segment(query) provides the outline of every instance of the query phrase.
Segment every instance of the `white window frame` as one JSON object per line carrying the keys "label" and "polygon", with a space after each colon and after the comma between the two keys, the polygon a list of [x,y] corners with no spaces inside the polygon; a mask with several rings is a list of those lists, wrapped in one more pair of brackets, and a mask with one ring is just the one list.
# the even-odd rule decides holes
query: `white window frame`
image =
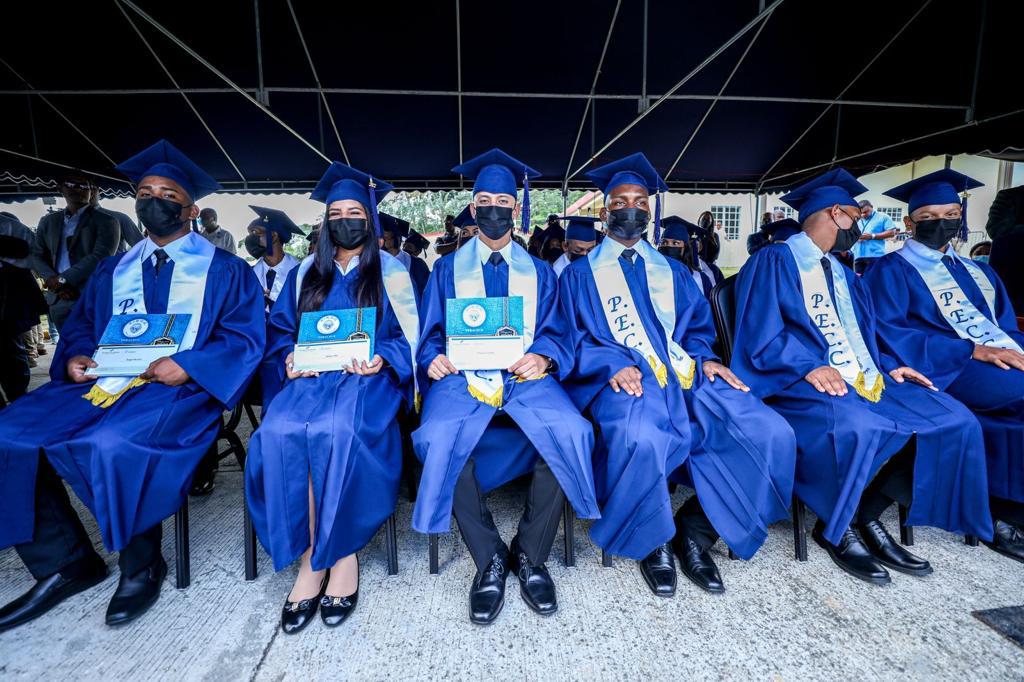
{"label": "white window frame", "polygon": [[714,218],[715,223],[721,222],[724,238],[728,240],[738,240],[740,235],[742,216],[742,205],[711,205],[710,210]]}
{"label": "white window frame", "polygon": [[781,205],[773,207],[772,212],[773,216],[776,211],[782,211],[784,214],[784,218],[789,219],[796,219],[796,211],[792,207],[784,205]]}

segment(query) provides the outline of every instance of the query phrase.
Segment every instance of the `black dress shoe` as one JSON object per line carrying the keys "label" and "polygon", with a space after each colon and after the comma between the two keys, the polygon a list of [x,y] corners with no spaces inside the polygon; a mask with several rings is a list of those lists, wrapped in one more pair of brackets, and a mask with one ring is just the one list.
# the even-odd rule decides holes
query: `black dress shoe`
{"label": "black dress shoe", "polygon": [[517,541],[513,540],[511,558],[512,568],[519,580],[521,596],[531,610],[541,615],[550,615],[556,612],[558,607],[554,583],[548,571],[544,565],[532,565],[526,553],[519,549]]}
{"label": "black dress shoe", "polygon": [[315,597],[294,602],[288,600],[282,610],[281,619],[281,626],[284,633],[289,634],[294,634],[299,632],[311,622],[317,611],[318,606],[324,594],[329,577],[329,571],[324,576],[320,589]]}
{"label": "black dress shoe", "polygon": [[874,520],[857,526],[864,544],[877,561],[891,569],[913,576],[924,576],[934,572],[928,561],[914,555],[894,540],[880,521]]}
{"label": "black dress shoe", "polygon": [[891,579],[887,571],[874,557],[865,545],[856,529],[852,527],[847,528],[840,539],[838,546],[832,544],[823,537],[824,525],[820,520],[815,526],[812,532],[812,537],[829,555],[835,564],[844,571],[857,578],[876,585],[885,585],[890,583]]}
{"label": "black dress shoe", "polygon": [[638,561],[640,572],[648,586],[655,595],[661,597],[671,597],[675,595],[677,580],[675,565],[671,550],[667,544],[660,546],[644,559]]}
{"label": "black dress shoe", "polygon": [[715,594],[725,593],[725,587],[716,565],[707,550],[702,550],[700,546],[688,536],[678,532],[672,543],[672,547],[680,562],[680,569],[692,582],[705,591]]}
{"label": "black dress shoe", "polygon": [[218,470],[216,467],[212,468],[208,468],[202,465],[195,472],[189,493],[193,497],[200,497],[210,495],[215,488],[215,477]]}
{"label": "black dress shoe", "polygon": [[352,595],[341,597],[326,595],[322,596],[320,600],[320,612],[321,618],[324,624],[329,627],[336,627],[342,624],[356,607],[358,599],[358,588]]}
{"label": "black dress shoe", "polygon": [[0,608],[0,633],[39,617],[69,597],[95,586],[107,577],[107,570],[103,561],[96,555],[81,560],[48,577],[37,581],[27,592]]}
{"label": "black dress shoe", "polygon": [[107,625],[114,626],[129,623],[145,613],[158,599],[161,587],[167,573],[167,564],[160,556],[157,562],[131,576],[121,575],[118,586],[108,606],[105,619]]}
{"label": "black dress shoe", "polygon": [[470,621],[477,624],[488,624],[494,621],[503,608],[504,603],[505,585],[509,570],[509,556],[496,553],[487,567],[482,572],[478,571],[474,579],[470,593]]}
{"label": "black dress shoe", "polygon": [[1024,533],[1015,526],[1000,520],[994,520],[994,533],[992,541],[983,541],[989,548],[1011,559],[1024,563]]}

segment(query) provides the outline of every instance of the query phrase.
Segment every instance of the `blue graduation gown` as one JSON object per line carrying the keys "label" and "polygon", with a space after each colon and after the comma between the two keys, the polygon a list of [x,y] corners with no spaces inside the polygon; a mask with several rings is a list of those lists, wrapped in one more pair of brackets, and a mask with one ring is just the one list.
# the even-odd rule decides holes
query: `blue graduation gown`
{"label": "blue graduation gown", "polygon": [[[661,389],[648,363],[638,352],[617,344],[605,320],[589,259],[578,259],[562,273],[560,299],[569,325],[575,329],[576,369],[564,385],[580,411],[589,410],[600,430],[594,461],[595,478],[602,515],[590,530],[594,542],[611,553],[640,560],[676,534],[667,481],[669,477],[693,485],[709,519],[722,538],[741,558],[751,558],[767,537],[767,525],[786,516],[792,492],[795,445],[793,433],[786,422],[751,395],[732,388],[723,380],[708,381],[700,370],[704,361],[717,359],[711,348],[715,336],[710,309],[686,266],[669,259],[675,284],[676,322],[672,337],[698,363],[692,388],[683,391],[673,371],[669,371],[669,386]],[[663,359],[668,357],[664,335],[650,300],[645,269],[619,261],[649,337]],[[608,382],[617,371],[633,364],[641,369],[644,392],[640,398],[614,392]]]}
{"label": "blue graduation gown", "polygon": [[[112,274],[122,254],[105,259],[95,271],[65,325],[50,370],[51,381],[0,411],[0,549],[33,538],[35,479],[40,449],[95,516],[104,542],[109,551],[120,551],[132,537],[174,513],[185,499],[195,467],[218,434],[222,412],[237,401],[262,357],[265,335],[262,289],[249,266],[241,258],[217,249],[207,275],[201,322],[193,348],[170,356],[190,375],[190,380],[178,388],[152,382],[130,390],[108,408],[99,408],[83,398],[92,385],[67,382],[66,362],[75,355],[92,355],[112,313]],[[143,267],[146,308],[152,314],[165,313],[174,263],[163,267],[158,277],[149,261]]]}
{"label": "blue graduation gown", "polygon": [[[1024,502],[1024,372],[1016,369],[1003,370],[991,364],[971,359],[975,343],[959,337],[942,318],[923,278],[901,255],[894,253],[878,259],[865,276],[879,320],[879,333],[883,348],[930,378],[936,385],[974,410],[984,432],[990,493],[995,496]],[[1018,330],[1014,311],[1002,281],[987,264],[977,263],[992,283],[996,293],[994,318],[980,289],[962,265],[947,266],[960,288],[978,309],[1024,348],[1024,336]]]}
{"label": "blue graduation gown", "polygon": [[426,263],[422,258],[414,256],[410,256],[410,263],[409,272],[418,296],[421,296],[425,288],[430,275],[430,270]]}
{"label": "blue graduation gown", "polygon": [[970,411],[950,396],[910,383],[896,384],[887,374],[901,363],[878,350],[874,310],[866,287],[850,269],[843,266],[865,342],[886,384],[880,401],[874,404],[851,391],[839,398],[818,391],[803,378],[813,369],[827,365],[827,344],[806,313],[797,266],[788,245],[774,243],[755,253],[738,274],[736,331],[731,367],[758,396],[787,419],[796,433],[798,452],[795,492],[826,523],[825,538],[835,544],[853,518],[865,486],[888,458],[895,454],[916,434],[913,500],[908,522],[986,537],[991,534],[983,444],[980,426]]}
{"label": "blue graduation gown", "polygon": [[[471,397],[463,373],[450,375],[430,385],[423,402],[420,427],[412,435],[415,452],[424,465],[412,522],[415,530],[426,533],[448,533],[455,484],[469,457],[474,457],[476,476],[484,493],[531,471],[538,455],[548,464],[579,518],[596,518],[600,514],[594,495],[591,463],[593,432],[590,423],[581,416],[558,382],[572,368],[573,360],[565,335],[566,329],[558,307],[557,278],[544,260],[532,259],[537,272],[537,310],[534,340],[528,351],[549,357],[557,363],[557,371],[540,379],[522,382],[506,377],[503,410],[515,424],[515,428],[491,423],[498,410]],[[437,355],[445,352],[445,299],[455,298],[453,253],[436,262],[423,297],[421,309],[421,336],[418,349],[418,365],[426,368]],[[482,267],[488,297],[508,297],[509,268],[507,263],[496,266],[486,262]],[[473,239],[461,248],[477,248]]]}
{"label": "blue graduation gown", "polygon": [[[296,298],[298,267],[291,271],[268,321],[268,341],[263,366],[265,405],[263,422],[251,438],[246,468],[246,497],[257,536],[272,558],[276,571],[288,566],[311,546],[309,526],[309,481],[312,481],[315,509],[315,532],[311,562],[314,570],[322,570],[364,547],[395,509],[402,463],[400,435],[396,415],[404,399],[410,401],[412,372],[410,349],[386,295],[382,303],[375,338],[375,350],[388,364],[377,375],[363,376],[333,370],[314,377],[285,380],[285,358],[293,349],[299,325]],[[344,276],[338,270],[321,310],[355,308],[358,267]]]}

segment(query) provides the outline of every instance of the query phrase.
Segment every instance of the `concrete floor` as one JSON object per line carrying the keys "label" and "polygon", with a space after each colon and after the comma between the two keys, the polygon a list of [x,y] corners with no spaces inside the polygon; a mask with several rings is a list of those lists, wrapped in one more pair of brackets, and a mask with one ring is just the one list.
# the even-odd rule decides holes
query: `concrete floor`
{"label": "concrete floor", "polygon": [[[919,527],[915,550],[932,561],[936,573],[922,580],[895,574],[893,584],[883,589],[863,584],[838,571],[812,542],[808,563],[793,561],[790,524],[777,524],[761,552],[750,562],[730,562],[721,546],[713,551],[729,591],[720,597],[704,594],[681,577],[675,599],[659,599],[649,593],[633,562],[617,559],[613,568],[603,568],[583,522],[576,521],[577,567],[563,567],[560,533],[549,566],[558,588],[561,611],[546,619],[531,613],[518,596],[515,578],[510,578],[506,608],[494,625],[484,628],[467,622],[467,591],[474,571],[466,547],[451,534],[441,540],[441,575],[428,574],[426,538],[410,531],[411,505],[403,499],[398,509],[400,575],[387,576],[382,533],[362,553],[360,601],[351,621],[333,631],[316,622],[296,637],[282,634],[278,626],[279,612],[294,576],[294,567],[275,574],[261,549],[257,581],[243,581],[241,472],[233,465],[223,467],[214,495],[191,502],[192,587],[174,590],[173,527],[166,525],[164,553],[172,568],[159,602],[146,616],[126,628],[110,629],[103,624],[104,607],[116,584],[116,560],[106,554],[112,577],[34,622],[0,636],[0,679],[80,679],[269,680],[332,677],[343,679],[605,679],[668,678],[1024,679],[1024,651],[972,617],[970,611],[1024,603],[1024,567],[982,547],[971,548],[949,533]],[[0,552],[0,602],[8,601],[30,586],[30,578],[11,549]],[[504,536],[510,539],[524,490],[512,486],[492,496],[491,504]]]}

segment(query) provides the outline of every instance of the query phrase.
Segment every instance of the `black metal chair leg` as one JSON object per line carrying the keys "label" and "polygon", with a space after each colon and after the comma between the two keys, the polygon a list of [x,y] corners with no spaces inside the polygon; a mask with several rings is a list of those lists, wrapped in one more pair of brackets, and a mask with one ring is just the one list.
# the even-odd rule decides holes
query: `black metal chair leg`
{"label": "black metal chair leg", "polygon": [[397,529],[394,514],[387,518],[385,526],[386,538],[386,550],[389,575],[398,575],[398,569]]}
{"label": "black metal chair leg", "polygon": [[248,403],[242,403],[247,417],[251,425],[254,430],[259,427],[259,420],[256,418],[253,406]]}
{"label": "black metal chair leg", "polygon": [[176,588],[185,590],[190,584],[190,558],[189,535],[188,504],[187,496],[175,516],[175,551],[176,573]]}
{"label": "black metal chair leg", "polygon": [[601,555],[602,567],[612,567],[613,565],[612,556],[608,554],[605,550],[602,549]]}
{"label": "black metal chair leg", "polygon": [[257,562],[256,558],[257,548],[257,539],[248,506],[244,501],[244,494],[243,497],[244,537],[243,543],[244,545],[244,569],[246,581],[254,581],[257,577]]}
{"label": "black metal chair leg", "polygon": [[807,553],[807,538],[805,505],[799,498],[794,495],[792,505],[792,518],[794,529],[794,537],[795,557],[797,561],[806,562],[808,558]]}
{"label": "black metal chair leg", "polygon": [[979,546],[979,540],[977,536],[971,535],[965,535],[965,544],[972,547],[975,547]]}
{"label": "black metal chair leg", "polygon": [[738,560],[738,557],[731,548],[729,549],[728,550],[728,558],[731,560]]}
{"label": "black metal chair leg", "polygon": [[436,576],[439,572],[438,547],[439,542],[437,534],[429,534],[429,549],[428,553],[429,557],[429,573]]}
{"label": "black metal chair leg", "polygon": [[567,567],[575,567],[574,534],[574,521],[575,515],[570,503],[566,500],[564,501],[563,516],[564,546],[564,565]]}
{"label": "black metal chair leg", "polygon": [[909,510],[905,505],[898,505],[898,510],[900,529],[901,543],[905,546],[914,546],[914,532],[912,526],[907,525],[907,521]]}

